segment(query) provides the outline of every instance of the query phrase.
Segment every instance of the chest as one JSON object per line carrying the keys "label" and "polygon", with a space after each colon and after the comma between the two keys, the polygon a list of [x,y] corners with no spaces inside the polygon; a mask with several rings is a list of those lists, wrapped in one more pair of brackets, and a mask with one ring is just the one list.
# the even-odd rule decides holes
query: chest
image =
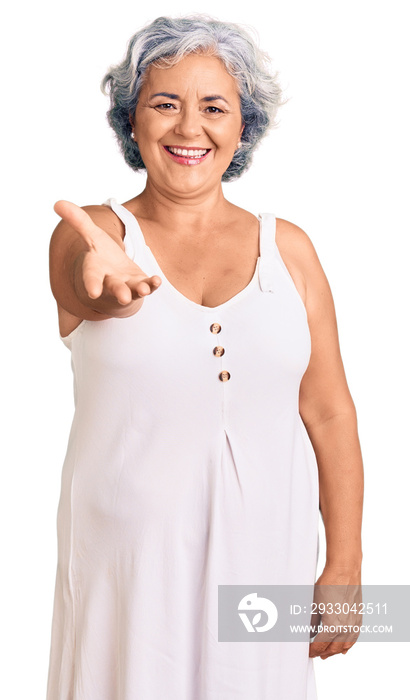
{"label": "chest", "polygon": [[238,294],[250,283],[255,273],[257,262],[257,251],[248,246],[243,248],[215,251],[195,249],[173,250],[168,250],[164,254],[159,251],[151,254],[158,267],[158,274],[163,277],[181,294],[198,305],[209,307],[219,306]]}
{"label": "chest", "polygon": [[188,229],[183,232],[168,230],[166,238],[162,229],[156,228],[153,222],[144,221],[144,241],[152,261],[158,268],[158,274],[163,277],[181,294],[194,303],[208,307],[215,307],[224,303],[242,291],[250,282],[254,275],[259,254],[259,221],[253,216],[251,221],[235,222],[235,225],[214,225],[212,230],[201,231]]}
{"label": "chest", "polygon": [[[251,226],[240,228],[222,233],[221,231],[209,238],[203,238],[196,236],[191,239],[187,237],[179,241],[171,235],[165,241],[159,233],[146,227],[144,232],[146,251],[158,274],[163,277],[181,294],[194,303],[207,307],[216,307],[225,303],[240,293],[250,284],[256,272],[257,261],[260,255],[260,229],[256,219]],[[298,293],[305,300],[305,286],[303,277],[293,261],[285,256],[284,261]]]}

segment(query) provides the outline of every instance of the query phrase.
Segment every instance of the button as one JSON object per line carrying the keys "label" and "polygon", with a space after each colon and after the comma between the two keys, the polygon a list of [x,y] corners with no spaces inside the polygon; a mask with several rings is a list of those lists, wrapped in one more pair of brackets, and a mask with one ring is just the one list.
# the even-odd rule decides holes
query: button
{"label": "button", "polygon": [[221,325],[217,323],[213,323],[210,327],[210,331],[215,334],[219,333],[221,330]]}
{"label": "button", "polygon": [[220,357],[224,354],[225,351],[223,347],[221,346],[216,346],[215,348],[214,346],[213,352],[215,356]]}
{"label": "button", "polygon": [[219,375],[219,379],[224,382],[229,380],[231,375],[230,374],[228,371],[222,371]]}

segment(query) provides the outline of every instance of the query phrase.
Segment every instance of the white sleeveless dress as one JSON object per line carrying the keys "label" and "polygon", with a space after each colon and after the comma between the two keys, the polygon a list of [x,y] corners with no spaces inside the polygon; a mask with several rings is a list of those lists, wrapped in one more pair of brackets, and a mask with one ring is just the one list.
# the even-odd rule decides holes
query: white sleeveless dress
{"label": "white sleeveless dress", "polygon": [[310,359],[311,343],[305,308],[275,243],[276,218],[271,214],[260,215],[260,254],[252,280],[241,292],[215,308],[200,306],[177,291],[163,275],[133,215],[112,198],[107,202],[125,225],[125,252],[150,276],[158,273],[163,283],[130,318],[82,322],[63,342],[71,350],[74,381],[75,411],[63,467],[57,519],[58,553],[48,679],[47,700],[317,700],[313,661],[309,656],[309,642],[218,642],[218,584],[315,584],[318,553],[319,498],[317,465],[314,451],[299,413],[299,385]]}

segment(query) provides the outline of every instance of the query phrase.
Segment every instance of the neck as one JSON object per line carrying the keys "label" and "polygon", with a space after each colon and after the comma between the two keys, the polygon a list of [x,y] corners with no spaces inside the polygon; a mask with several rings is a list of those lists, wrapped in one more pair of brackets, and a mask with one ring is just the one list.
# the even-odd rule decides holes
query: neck
{"label": "neck", "polygon": [[221,221],[229,208],[234,206],[226,200],[223,193],[221,183],[205,193],[186,194],[164,192],[147,178],[146,186],[142,193],[133,200],[138,210],[138,216],[153,220],[159,225],[172,230],[181,230],[188,229],[197,231],[197,236],[201,231],[206,232],[214,226],[215,222]]}

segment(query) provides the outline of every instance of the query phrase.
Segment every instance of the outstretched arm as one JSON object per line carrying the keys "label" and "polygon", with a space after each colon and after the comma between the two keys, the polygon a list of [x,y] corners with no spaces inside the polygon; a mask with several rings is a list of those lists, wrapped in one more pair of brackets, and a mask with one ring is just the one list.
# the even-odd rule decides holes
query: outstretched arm
{"label": "outstretched arm", "polygon": [[53,294],[61,307],[78,318],[90,320],[100,320],[112,317],[127,317],[137,312],[143,303],[143,298],[157,289],[161,283],[161,279],[157,275],[149,277],[126,255],[120,233],[108,209],[100,206],[82,208],[70,202],[60,200],[55,205],[55,212],[63,218],[53,233],[50,244],[50,281]]}

